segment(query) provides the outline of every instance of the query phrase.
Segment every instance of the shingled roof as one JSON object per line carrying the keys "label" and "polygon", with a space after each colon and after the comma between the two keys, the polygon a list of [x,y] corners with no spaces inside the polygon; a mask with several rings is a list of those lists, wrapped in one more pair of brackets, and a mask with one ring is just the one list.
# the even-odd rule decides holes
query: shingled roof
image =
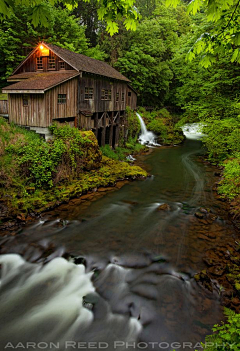
{"label": "shingled roof", "polygon": [[81,54],[75,53],[69,50],[61,48],[55,45],[42,43],[69,64],[73,67],[80,71],[99,75],[108,77],[113,78],[118,80],[129,81],[127,78],[115,69],[106,63],[102,61],[97,60]]}
{"label": "shingled roof", "polygon": [[[78,71],[94,74],[123,81],[130,82],[128,78],[127,78],[115,69],[109,65],[105,62],[91,58],[87,56],[81,54],[75,53],[67,49],[64,49],[55,45],[42,42],[40,43],[52,51],[63,60],[69,64],[72,68]],[[14,76],[18,70],[28,59],[37,48],[32,52],[30,53],[22,63],[18,66],[14,72]]]}
{"label": "shingled roof", "polygon": [[[79,75],[79,72],[73,71],[55,72],[37,73],[33,73],[30,78],[22,80],[18,82],[6,87],[1,90],[6,93],[12,92],[10,93],[19,93],[23,91],[25,92],[38,93],[43,93],[47,90],[57,85],[75,77]],[[11,78],[18,76],[16,75]],[[23,79],[23,74],[22,77]]]}

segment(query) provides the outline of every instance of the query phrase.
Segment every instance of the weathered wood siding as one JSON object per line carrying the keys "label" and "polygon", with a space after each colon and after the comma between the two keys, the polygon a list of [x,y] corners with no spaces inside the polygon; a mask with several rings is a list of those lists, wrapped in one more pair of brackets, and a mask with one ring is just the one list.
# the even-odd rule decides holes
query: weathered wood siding
{"label": "weathered wood siding", "polygon": [[49,122],[45,115],[44,94],[29,94],[28,106],[23,106],[23,94],[9,94],[9,121],[15,123],[19,125],[27,126],[46,127],[49,125]]}
{"label": "weathered wood siding", "polygon": [[[118,111],[126,109],[127,89],[127,83],[118,81],[111,81],[110,79],[106,79],[94,76],[84,75],[79,81],[79,88],[78,92],[79,106],[78,104],[79,111],[87,111],[92,113],[96,112],[113,111]],[[102,89],[111,90],[111,100],[101,100],[102,94]],[[89,88],[93,88],[93,99],[89,100],[85,98],[85,87]],[[122,94],[124,94],[124,101],[122,101]],[[117,92],[119,95],[118,102],[117,100]]]}
{"label": "weathered wood siding", "polygon": [[0,100],[0,114],[8,114],[8,100]]}
{"label": "weathered wood siding", "polygon": [[[49,51],[49,55],[50,53],[51,57],[55,57],[55,69],[49,69],[48,66],[48,56],[43,56],[43,69],[41,70],[37,70],[37,57],[41,57],[42,55],[41,51],[42,50],[38,49],[28,58],[28,60],[14,73],[17,74],[25,72],[33,72],[37,71],[41,72],[54,71],[64,70],[60,68],[60,63],[59,63],[61,59],[50,50]],[[66,63],[65,64],[65,70],[70,70],[74,69],[71,66]]]}
{"label": "weathered wood siding", "polygon": [[[53,119],[57,119],[71,117],[77,117],[77,98],[78,78],[74,78],[53,88],[49,90],[45,93],[45,117],[49,124],[50,125]],[[66,104],[58,104],[58,94],[66,94]]]}
{"label": "weathered wood siding", "polygon": [[128,85],[127,98],[127,107],[128,105],[131,109],[135,110],[137,107],[137,95],[134,90],[132,90]]}

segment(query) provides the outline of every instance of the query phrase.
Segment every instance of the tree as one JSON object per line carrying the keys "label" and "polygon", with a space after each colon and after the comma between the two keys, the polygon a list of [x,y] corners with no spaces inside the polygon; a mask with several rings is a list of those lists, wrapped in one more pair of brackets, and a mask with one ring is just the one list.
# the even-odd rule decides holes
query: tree
{"label": "tree", "polygon": [[198,120],[211,122],[212,120],[228,118],[236,118],[240,112],[239,95],[240,73],[240,68],[239,64],[235,62],[231,63],[228,58],[223,54],[219,54],[218,59],[215,64],[207,68],[199,66],[200,56],[192,61],[186,61],[189,51],[201,32],[208,31],[210,25],[202,12],[194,17],[191,33],[190,32],[180,38],[178,47],[171,63],[171,68],[174,74],[174,78],[171,84],[171,102],[176,102],[185,111],[185,115],[187,119],[194,122]]}
{"label": "tree", "polygon": [[80,53],[99,59],[104,59],[105,55],[98,47],[94,48],[89,48],[88,40],[85,35],[85,27],[80,25],[75,17],[71,15],[69,10],[58,8],[46,3],[45,6],[48,6],[49,18],[49,23],[48,27],[39,26],[36,28],[28,21],[31,10],[29,7],[17,6],[15,9],[15,13],[0,23],[0,55],[1,59],[0,64],[0,80],[5,81],[7,77],[11,74],[13,70],[38,43],[42,40],[71,50],[75,52]]}
{"label": "tree", "polygon": [[166,96],[168,92],[170,83],[173,77],[173,73],[170,64],[178,39],[181,34],[182,29],[178,22],[179,10],[183,19],[186,14],[183,7],[179,7],[175,9],[166,8],[163,1],[158,1],[156,8],[151,17],[143,20],[138,26],[136,32],[129,33],[127,41],[120,51],[115,67],[128,77],[131,81],[132,86],[136,89],[139,94],[138,99],[140,105],[151,105],[159,107],[163,106]]}
{"label": "tree", "polygon": [[[218,55],[227,54],[230,58],[231,62],[240,62],[240,28],[239,24],[240,8],[240,0],[192,0],[188,5],[188,12],[194,15],[200,11],[205,11],[207,19],[210,25],[209,27],[209,31],[203,31],[188,53],[188,60],[193,60],[196,56],[201,55],[201,59],[200,64],[206,68],[217,61]],[[166,4],[176,6],[182,0],[166,0]]]}
{"label": "tree", "polygon": [[[139,12],[134,6],[134,0],[96,0],[99,5],[98,12],[98,16],[100,20],[104,20],[107,23],[106,30],[112,35],[118,31],[118,21],[123,21],[124,25],[128,31],[129,29],[136,30],[136,24],[140,16]],[[60,2],[58,0],[51,0],[47,1],[37,0],[32,0],[31,2],[28,0],[0,0],[0,15],[5,18],[11,16],[14,12],[16,6],[27,6],[31,5],[31,11],[29,17],[35,27],[39,25],[43,26],[48,27],[50,15],[49,7],[45,5],[47,4],[56,5]],[[61,2],[67,9],[71,10],[78,5],[78,0],[62,0]],[[88,3],[92,0],[83,0]]]}

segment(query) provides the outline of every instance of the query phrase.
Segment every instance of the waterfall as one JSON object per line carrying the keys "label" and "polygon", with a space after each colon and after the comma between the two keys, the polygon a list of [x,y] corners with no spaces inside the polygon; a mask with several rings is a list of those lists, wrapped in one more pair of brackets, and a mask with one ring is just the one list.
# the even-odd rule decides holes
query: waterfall
{"label": "waterfall", "polygon": [[156,137],[154,133],[152,132],[147,130],[146,126],[141,116],[137,113],[136,114],[140,122],[141,128],[141,134],[139,138],[140,143],[143,145],[148,145],[161,146],[161,145],[156,143]]}
{"label": "waterfall", "polygon": [[196,140],[201,139],[206,135],[202,133],[202,129],[204,126],[204,124],[200,123],[194,123],[190,124],[185,124],[182,128],[183,133],[187,139]]}

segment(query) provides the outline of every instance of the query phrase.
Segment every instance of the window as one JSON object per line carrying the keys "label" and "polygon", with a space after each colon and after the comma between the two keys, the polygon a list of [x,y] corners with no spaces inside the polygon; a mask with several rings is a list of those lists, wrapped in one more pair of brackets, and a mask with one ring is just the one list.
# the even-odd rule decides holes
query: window
{"label": "window", "polygon": [[131,92],[128,92],[128,97],[131,97]]}
{"label": "window", "polygon": [[102,89],[101,94],[101,100],[105,100],[105,89]]}
{"label": "window", "polygon": [[119,102],[119,93],[116,93],[116,102]]}
{"label": "window", "polygon": [[93,88],[91,88],[85,87],[85,100],[88,100],[93,99]]}
{"label": "window", "polygon": [[125,98],[125,94],[123,92],[122,94],[122,102],[124,102]]}
{"label": "window", "polygon": [[55,69],[55,57],[53,56],[49,56],[48,61],[48,69]]}
{"label": "window", "polygon": [[37,70],[43,70],[43,57],[41,56],[42,57],[37,57]]}
{"label": "window", "polygon": [[23,94],[23,106],[28,106],[28,96],[29,98],[28,94]]}
{"label": "window", "polygon": [[66,104],[67,95],[65,94],[58,94],[58,104]]}
{"label": "window", "polygon": [[102,89],[101,98],[101,100],[111,100],[112,98],[112,94],[111,89]]}
{"label": "window", "polygon": [[65,69],[65,62],[61,60],[59,60],[59,69]]}

